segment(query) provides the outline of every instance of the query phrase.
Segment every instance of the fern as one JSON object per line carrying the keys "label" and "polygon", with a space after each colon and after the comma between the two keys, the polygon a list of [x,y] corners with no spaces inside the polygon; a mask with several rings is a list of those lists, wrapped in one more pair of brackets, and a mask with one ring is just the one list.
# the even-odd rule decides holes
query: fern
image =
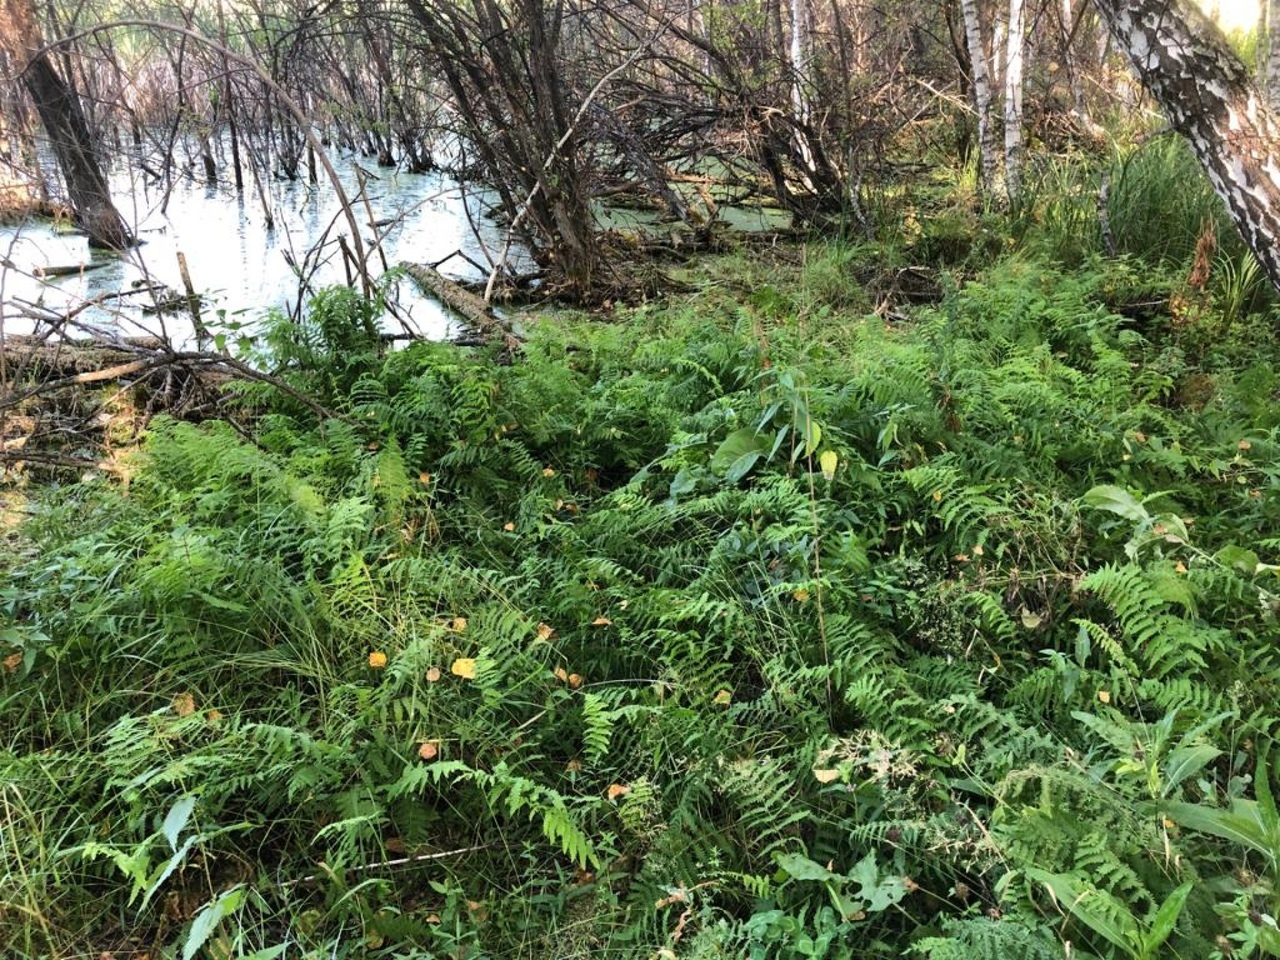
{"label": "fern", "polygon": [[926,957],[930,960],[1059,960],[1063,949],[1049,931],[1014,920],[960,919],[946,918],[943,922],[944,937],[926,937],[913,945],[912,952]]}
{"label": "fern", "polygon": [[615,720],[619,717],[620,711],[607,709],[603,698],[597,694],[588,693],[583,696],[583,733],[584,755],[587,763],[594,764],[600,761],[608,754]]}

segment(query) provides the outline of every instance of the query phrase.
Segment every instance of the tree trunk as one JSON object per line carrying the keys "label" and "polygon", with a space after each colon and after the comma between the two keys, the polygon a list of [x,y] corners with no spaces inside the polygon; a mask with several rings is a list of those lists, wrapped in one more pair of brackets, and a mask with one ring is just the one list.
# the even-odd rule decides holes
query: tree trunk
{"label": "tree trunk", "polygon": [[807,84],[813,56],[813,19],[808,0],[790,0],[791,26],[790,49],[790,64],[792,72],[792,97],[793,109],[797,118],[807,122],[809,118]]}
{"label": "tree trunk", "polygon": [[1026,47],[1024,23],[1025,0],[1010,0],[1005,77],[1004,121],[1005,125],[1005,192],[1010,203],[1019,200],[1024,147],[1023,138],[1023,92],[1024,56]]}
{"label": "tree trunk", "polygon": [[1273,285],[1280,291],[1280,126],[1265,97],[1253,83],[1249,70],[1229,48],[1215,25],[1194,6],[1171,0],[1094,0],[1097,8],[1119,47],[1127,54],[1142,82],[1166,114],[1172,126],[1188,140],[1218,194],[1224,199],[1241,235],[1266,272]]}
{"label": "tree trunk", "polygon": [[1264,8],[1265,18],[1265,44],[1267,52],[1265,71],[1266,90],[1272,107],[1280,107],[1280,0],[1266,0]]}
{"label": "tree trunk", "polygon": [[990,196],[997,190],[998,171],[995,136],[992,121],[992,94],[988,59],[982,37],[980,13],[978,0],[960,0],[972,73],[972,86],[977,120],[981,183],[985,195]]}
{"label": "tree trunk", "polygon": [[588,155],[579,149],[578,131],[570,107],[566,74],[574,65],[563,62],[559,52],[564,0],[470,0],[467,4],[432,0],[410,0],[408,7],[430,43],[430,49],[449,88],[467,136],[480,155],[513,225],[537,262],[550,271],[575,295],[589,296],[600,259],[587,178],[581,164]]}
{"label": "tree trunk", "polygon": [[127,228],[112,202],[97,151],[77,97],[55,69],[49,56],[41,52],[44,46],[31,0],[0,0],[0,41],[34,104],[50,141],[67,187],[68,198],[80,226],[85,230],[93,246],[121,249],[132,243]]}

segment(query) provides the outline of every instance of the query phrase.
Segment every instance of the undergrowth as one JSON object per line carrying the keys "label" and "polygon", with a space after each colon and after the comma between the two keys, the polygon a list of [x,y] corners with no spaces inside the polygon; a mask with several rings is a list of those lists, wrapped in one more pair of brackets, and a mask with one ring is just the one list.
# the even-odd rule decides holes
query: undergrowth
{"label": "undergrowth", "polygon": [[257,388],[242,398],[256,413],[251,437],[224,423],[155,422],[125,484],[91,480],[46,492],[3,564],[0,696],[0,937],[14,956],[349,957],[1060,957],[1229,956],[1275,954],[1280,823],[1272,793],[1280,657],[1275,654],[1280,462],[1274,357],[1245,346],[1254,314],[1223,324],[1211,289],[1179,314],[1136,310],[1158,283],[1138,260],[1097,258],[1071,270],[1024,251],[974,276],[942,278],[942,300],[902,321],[861,313],[872,301],[838,285],[850,248],[813,249],[792,280],[633,309],[617,324],[564,317],[534,325],[516,362],[433,343],[383,355],[367,309],[347,292],[326,293],[300,330],[280,323],[270,343],[279,372],[342,418],[316,424],[311,411]]}

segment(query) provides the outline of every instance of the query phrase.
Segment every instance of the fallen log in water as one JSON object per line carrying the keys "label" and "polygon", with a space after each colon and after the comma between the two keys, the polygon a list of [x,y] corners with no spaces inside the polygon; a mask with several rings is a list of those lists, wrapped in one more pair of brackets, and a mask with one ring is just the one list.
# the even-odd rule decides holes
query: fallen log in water
{"label": "fallen log in water", "polygon": [[508,322],[497,315],[484,299],[456,282],[445,277],[430,265],[402,262],[405,271],[424,292],[434,297],[465,320],[476,338],[487,341],[502,339],[510,349],[519,343]]}
{"label": "fallen log in water", "polygon": [[31,272],[36,278],[54,278],[78,275],[107,266],[108,262],[91,262],[74,264],[35,266]]}

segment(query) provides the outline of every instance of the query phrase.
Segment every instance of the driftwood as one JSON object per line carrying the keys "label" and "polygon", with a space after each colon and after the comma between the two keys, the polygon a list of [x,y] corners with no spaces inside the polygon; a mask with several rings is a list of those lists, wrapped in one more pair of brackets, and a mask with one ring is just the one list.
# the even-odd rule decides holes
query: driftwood
{"label": "driftwood", "polygon": [[474,335],[471,339],[489,340],[502,339],[511,347],[517,340],[508,322],[498,316],[484,299],[456,282],[445,277],[429,265],[404,262],[400,265],[420,288],[463,318],[469,325]]}
{"label": "driftwood", "polygon": [[309,408],[319,420],[338,419],[358,428],[364,425],[327,407],[297,390],[282,378],[255,369],[238,360],[219,353],[177,350],[160,340],[145,338],[122,340],[77,340],[11,335],[0,341],[0,477],[20,463],[51,469],[112,469],[115,445],[121,435],[134,435],[158,412],[197,421],[211,415],[235,422],[223,404],[225,385],[234,380],[265,383]]}
{"label": "driftwood", "polygon": [[32,271],[33,276],[40,278],[54,278],[78,275],[107,266],[107,262],[58,265],[35,266]]}
{"label": "driftwood", "polygon": [[10,334],[0,341],[3,363],[8,378],[21,375],[22,371],[35,369],[44,375],[56,378],[71,378],[88,375],[94,380],[113,379],[96,375],[108,368],[131,364],[140,358],[155,355],[164,345],[156,338],[132,338],[114,342],[102,340],[75,340],[59,338]]}

